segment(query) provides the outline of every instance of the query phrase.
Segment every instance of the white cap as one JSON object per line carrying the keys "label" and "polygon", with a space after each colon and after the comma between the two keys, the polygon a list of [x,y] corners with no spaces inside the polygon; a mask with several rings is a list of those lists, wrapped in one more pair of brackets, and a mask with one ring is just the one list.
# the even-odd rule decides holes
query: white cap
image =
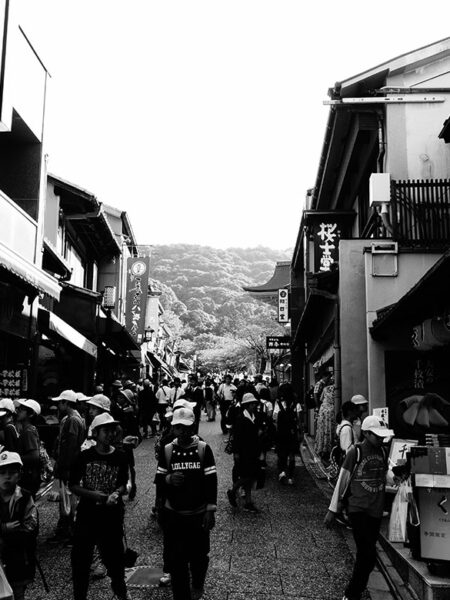
{"label": "white cap", "polygon": [[15,414],[15,408],[13,400],[9,398],[3,398],[5,399],[0,400],[0,410],[4,411],[8,411],[13,414],[14,412]]}
{"label": "white cap", "polygon": [[95,406],[105,411],[110,412],[111,408],[111,404],[110,400],[106,395],[100,394],[95,394],[91,399],[87,400],[86,404]]}
{"label": "white cap", "polygon": [[244,394],[241,401],[241,405],[247,404],[250,403],[258,403],[258,399],[250,392],[248,392]]}
{"label": "white cap", "polygon": [[15,452],[14,452],[5,451],[0,453],[0,468],[1,468],[8,465],[14,464],[23,465],[21,458],[19,454]]}
{"label": "white cap", "polygon": [[110,426],[119,424],[119,422],[113,419],[113,418],[110,414],[106,413],[102,413],[94,418],[92,422],[90,427],[92,431],[96,428],[104,426]]}
{"label": "white cap", "polygon": [[77,401],[77,394],[75,391],[71,390],[65,390],[57,397],[52,398],[53,401],[66,401],[76,403]]}
{"label": "white cap", "polygon": [[194,414],[192,410],[188,408],[179,408],[174,414],[172,422],[173,426],[177,425],[181,425],[190,426],[195,423],[195,418]]}
{"label": "white cap", "polygon": [[40,404],[36,401],[32,399],[21,399],[17,401],[19,405],[30,409],[37,415],[41,415],[41,408]]}
{"label": "white cap", "polygon": [[356,394],[352,396],[350,400],[353,404],[358,405],[364,404],[368,404],[368,400],[362,395],[360,394]]}
{"label": "white cap", "polygon": [[187,400],[183,399],[179,399],[174,403],[173,408],[173,410],[181,408],[184,408],[192,410],[195,408],[196,404],[195,402],[190,402]]}
{"label": "white cap", "polygon": [[76,392],[77,400],[78,402],[83,401],[89,400],[92,397],[87,396],[82,392],[78,392],[77,394]]}
{"label": "white cap", "polygon": [[383,438],[383,442],[387,442],[395,435],[393,430],[388,429],[387,424],[378,417],[374,415],[370,415],[365,418],[362,423],[361,427],[362,431],[372,432],[379,437]]}

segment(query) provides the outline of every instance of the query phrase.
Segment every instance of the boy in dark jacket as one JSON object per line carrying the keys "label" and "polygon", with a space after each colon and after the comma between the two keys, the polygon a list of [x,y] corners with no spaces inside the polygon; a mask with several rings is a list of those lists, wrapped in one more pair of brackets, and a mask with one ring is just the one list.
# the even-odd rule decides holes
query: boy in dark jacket
{"label": "boy in dark jacket", "polygon": [[[202,596],[209,560],[210,539],[209,532],[214,527],[217,496],[217,473],[213,453],[209,446],[194,435],[195,425],[194,412],[187,407],[175,410],[172,422],[173,431],[176,438],[161,451],[155,480],[158,488],[158,495],[165,498],[162,520],[165,547],[171,579],[174,600],[197,600]],[[189,570],[192,577],[192,590],[190,586]]]}
{"label": "boy in dark jacket", "polygon": [[38,531],[38,524],[37,511],[31,494],[21,489],[18,485],[22,467],[22,462],[20,457],[17,453],[4,451],[0,453],[0,521],[1,525],[0,544],[0,550],[1,560],[5,567],[5,574],[13,590],[15,600],[24,600],[26,587],[34,579],[36,559],[35,560],[36,539]]}

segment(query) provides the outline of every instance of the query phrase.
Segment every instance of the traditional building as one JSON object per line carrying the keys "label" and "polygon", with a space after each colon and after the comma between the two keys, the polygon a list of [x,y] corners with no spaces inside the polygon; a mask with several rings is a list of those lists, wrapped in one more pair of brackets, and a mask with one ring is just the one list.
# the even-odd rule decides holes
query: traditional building
{"label": "traditional building", "polygon": [[[435,317],[445,322],[447,300],[433,296],[419,301],[420,289],[431,294],[440,273],[445,274],[450,230],[450,150],[445,140],[450,98],[450,42],[449,38],[394,59],[340,83],[330,90],[330,109],[315,187],[308,193],[292,261],[291,285],[292,289],[293,362],[298,388],[306,394],[324,368],[333,367],[336,387],[336,409],[356,392],[369,397],[369,409],[388,406],[395,429],[405,432],[401,400],[413,392],[448,390],[448,374],[438,366],[431,367],[423,357],[424,319]],[[439,345],[439,364],[444,364],[449,349],[448,342]],[[397,328],[403,329],[404,335],[398,335]],[[407,355],[409,367],[403,369]],[[445,336],[441,326],[441,341]]]}

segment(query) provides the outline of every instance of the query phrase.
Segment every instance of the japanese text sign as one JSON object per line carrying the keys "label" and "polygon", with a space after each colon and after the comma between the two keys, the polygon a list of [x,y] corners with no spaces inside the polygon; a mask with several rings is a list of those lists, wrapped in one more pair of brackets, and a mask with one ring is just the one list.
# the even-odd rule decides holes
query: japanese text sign
{"label": "japanese text sign", "polygon": [[289,349],[291,340],[290,336],[266,336],[266,349]]}
{"label": "japanese text sign", "polygon": [[142,257],[138,258],[127,258],[127,277],[126,300],[126,328],[139,345],[144,341],[145,317],[147,303],[150,259],[149,257]]}
{"label": "japanese text sign", "polygon": [[281,323],[287,323],[289,320],[289,293],[287,289],[278,289],[278,321]]}
{"label": "japanese text sign", "polygon": [[319,271],[323,272],[332,270],[332,265],[338,261],[338,230],[337,223],[327,223],[321,222],[318,227],[315,233],[315,251],[316,260],[315,271]]}

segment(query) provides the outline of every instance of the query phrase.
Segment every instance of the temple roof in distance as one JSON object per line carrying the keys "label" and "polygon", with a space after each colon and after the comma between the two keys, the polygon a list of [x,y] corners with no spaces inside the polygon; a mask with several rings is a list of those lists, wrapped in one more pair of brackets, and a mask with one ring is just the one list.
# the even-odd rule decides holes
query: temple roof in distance
{"label": "temple roof in distance", "polygon": [[278,289],[288,288],[290,285],[290,279],[291,261],[277,261],[273,275],[267,282],[261,285],[253,287],[243,287],[244,291],[251,293],[252,296],[260,299],[269,298],[274,298],[278,293]]}

